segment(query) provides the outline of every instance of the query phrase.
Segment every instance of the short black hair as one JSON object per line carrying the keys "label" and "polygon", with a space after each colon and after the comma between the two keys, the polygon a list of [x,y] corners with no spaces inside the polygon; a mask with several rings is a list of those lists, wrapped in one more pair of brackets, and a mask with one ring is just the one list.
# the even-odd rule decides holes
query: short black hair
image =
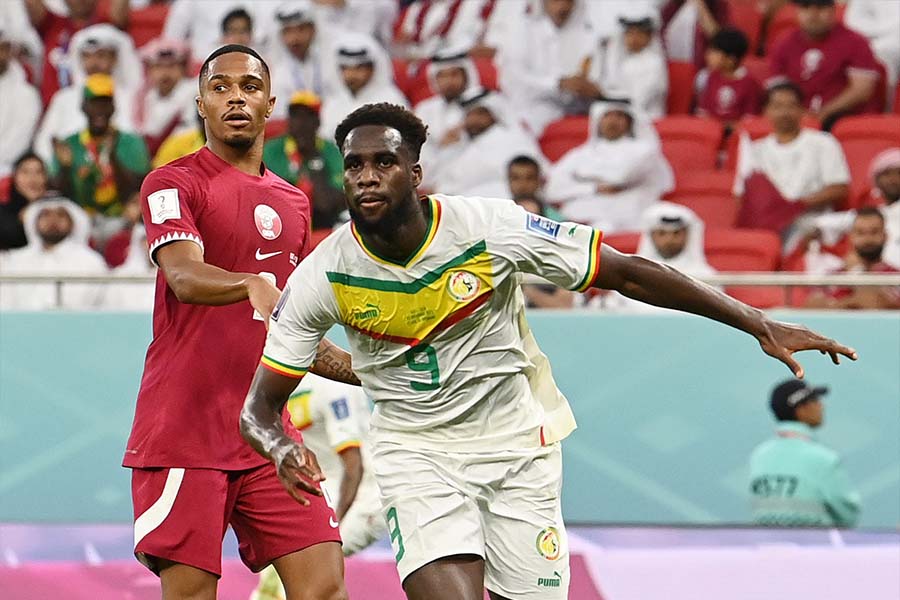
{"label": "short black hair", "polygon": [[863,217],[874,216],[880,218],[884,223],[885,219],[884,215],[877,207],[871,206],[867,206],[857,209],[856,214],[856,218]]}
{"label": "short black hair", "polygon": [[203,82],[207,77],[210,63],[216,58],[225,54],[232,53],[243,53],[251,56],[259,60],[263,67],[266,77],[271,79],[269,67],[262,57],[256,51],[249,47],[239,44],[229,44],[219,48],[209,55],[204,62],[199,73],[198,82],[202,89]]}
{"label": "short black hair", "polygon": [[222,34],[226,34],[228,25],[231,21],[237,19],[244,19],[248,21],[252,30],[253,24],[253,17],[243,8],[236,8],[236,9],[229,11],[224,17],[221,23],[221,30]]}
{"label": "short black hair", "polygon": [[716,33],[709,41],[709,47],[722,52],[727,56],[732,57],[737,61],[740,62],[748,52],[749,46],[749,41],[746,35],[738,29],[730,28],[723,28]]}
{"label": "short black hair", "polygon": [[532,157],[527,155],[518,155],[511,159],[507,166],[507,171],[514,166],[531,166],[540,171],[540,166],[538,162]]}
{"label": "short black hair", "polygon": [[335,139],[338,146],[342,151],[346,138],[352,130],[358,127],[368,125],[378,125],[392,128],[397,130],[414,160],[418,161],[421,148],[427,138],[427,126],[413,113],[404,107],[389,103],[382,103],[366,104],[350,113],[335,129]]}
{"label": "short black hair", "polygon": [[797,84],[790,80],[785,79],[777,82],[767,87],[764,100],[764,106],[769,104],[775,94],[779,92],[786,91],[794,94],[800,104],[804,103],[804,94],[801,88]]}

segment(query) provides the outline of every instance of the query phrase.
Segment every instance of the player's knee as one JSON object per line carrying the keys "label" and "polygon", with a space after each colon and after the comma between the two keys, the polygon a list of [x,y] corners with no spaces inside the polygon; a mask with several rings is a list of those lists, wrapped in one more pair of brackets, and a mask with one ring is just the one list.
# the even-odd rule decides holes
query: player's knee
{"label": "player's knee", "polygon": [[287,600],[350,600],[342,579],[337,579],[312,586],[308,586],[301,590],[294,591],[290,589],[287,594]]}

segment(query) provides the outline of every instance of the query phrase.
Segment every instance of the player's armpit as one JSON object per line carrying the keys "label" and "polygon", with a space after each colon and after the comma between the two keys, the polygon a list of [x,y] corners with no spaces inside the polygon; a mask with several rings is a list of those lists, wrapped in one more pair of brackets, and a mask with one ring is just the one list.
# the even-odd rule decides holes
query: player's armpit
{"label": "player's armpit", "polygon": [[322,339],[319,344],[315,361],[310,370],[315,374],[336,381],[357,386],[361,385],[360,380],[353,372],[352,367],[351,355],[347,352],[326,339]]}

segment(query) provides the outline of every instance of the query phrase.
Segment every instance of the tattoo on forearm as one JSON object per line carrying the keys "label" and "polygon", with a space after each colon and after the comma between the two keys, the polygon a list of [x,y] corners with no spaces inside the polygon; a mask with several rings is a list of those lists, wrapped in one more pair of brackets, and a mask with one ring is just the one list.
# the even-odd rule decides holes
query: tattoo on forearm
{"label": "tattoo on forearm", "polygon": [[349,353],[330,343],[323,342],[319,348],[316,359],[312,367],[312,371],[316,374],[334,380],[353,385],[360,385],[360,381],[353,372]]}

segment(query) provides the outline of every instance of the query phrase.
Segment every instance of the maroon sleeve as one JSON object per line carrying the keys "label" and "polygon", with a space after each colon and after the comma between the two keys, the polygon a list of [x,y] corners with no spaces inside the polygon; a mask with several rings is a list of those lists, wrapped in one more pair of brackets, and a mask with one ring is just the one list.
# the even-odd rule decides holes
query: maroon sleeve
{"label": "maroon sleeve", "polygon": [[852,34],[847,36],[847,48],[849,59],[847,63],[848,76],[853,71],[865,71],[870,72],[874,75],[878,75],[879,69],[876,58],[875,58],[868,41],[862,36],[853,32],[849,32]]}
{"label": "maroon sleeve", "polygon": [[155,264],[155,252],[164,245],[176,241],[193,241],[203,250],[204,243],[195,221],[204,200],[199,195],[196,184],[180,168],[163,167],[150,173],[145,179],[141,188],[141,207],[151,258]]}
{"label": "maroon sleeve", "polygon": [[778,78],[787,76],[787,64],[789,47],[789,43],[792,36],[788,36],[782,39],[772,51],[769,66],[770,78]]}

